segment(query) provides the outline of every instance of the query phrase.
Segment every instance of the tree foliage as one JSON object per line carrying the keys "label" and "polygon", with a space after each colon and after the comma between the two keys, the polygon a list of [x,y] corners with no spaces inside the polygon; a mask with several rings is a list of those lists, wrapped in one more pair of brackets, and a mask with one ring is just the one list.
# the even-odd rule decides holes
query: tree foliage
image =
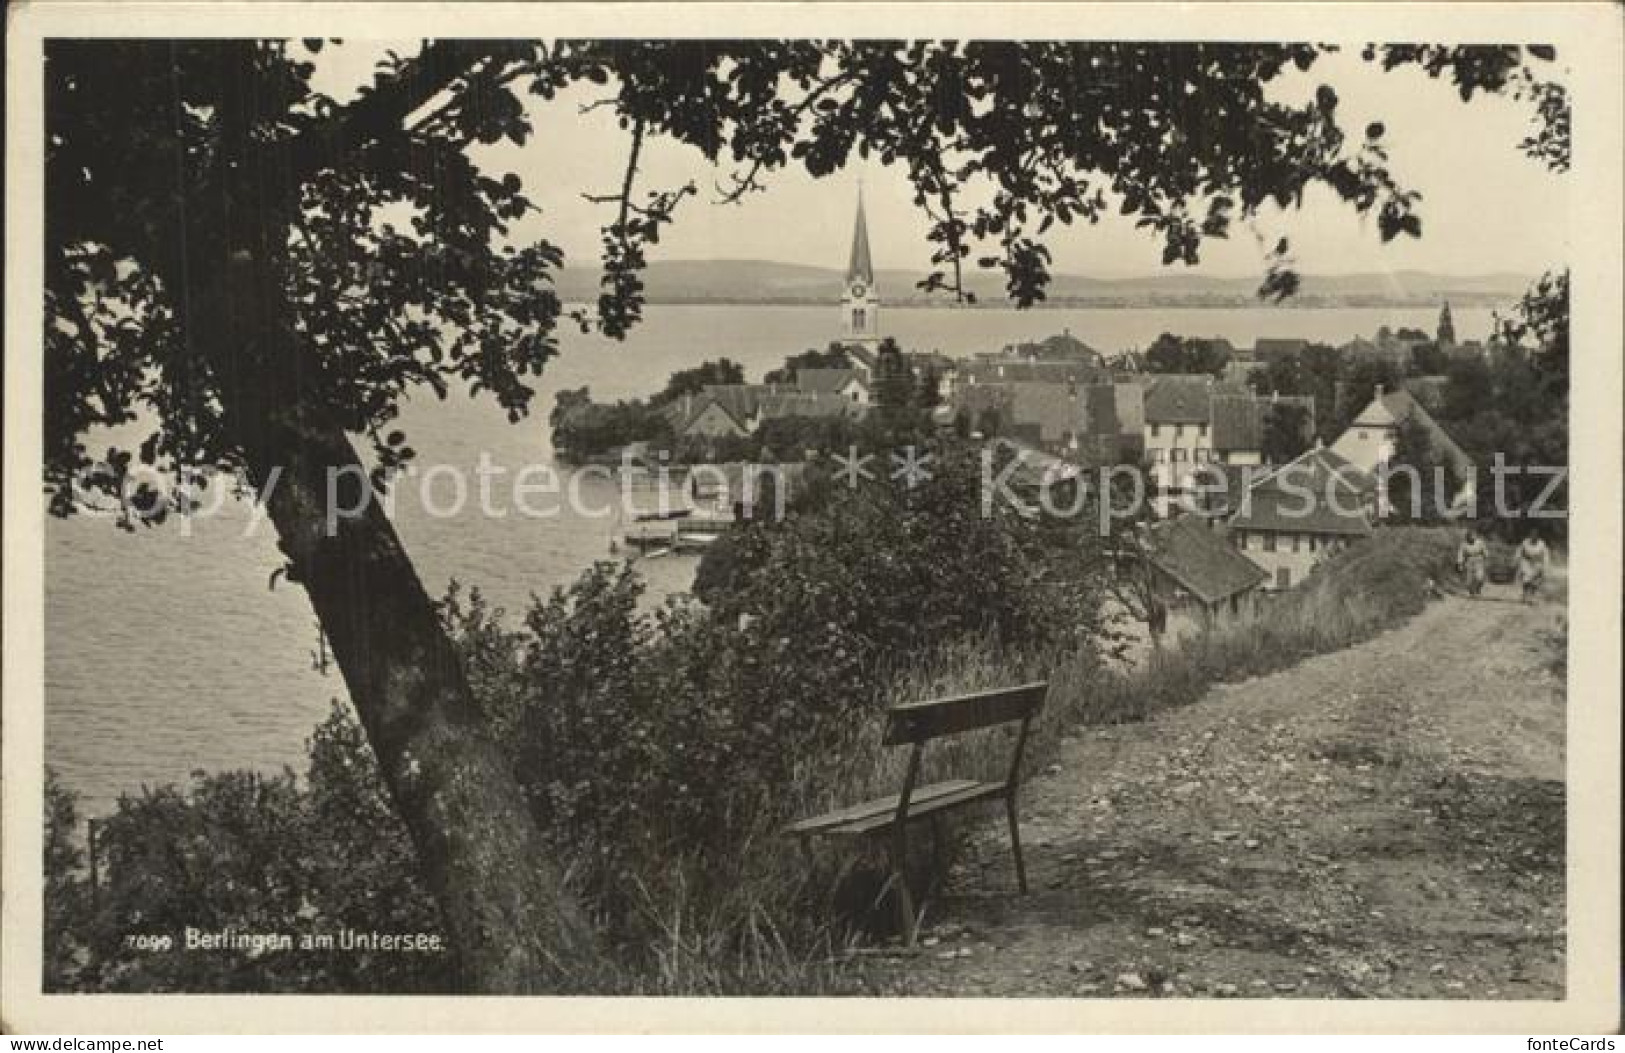
{"label": "tree foliage", "polygon": [[795,384],[798,371],[804,368],[823,368],[850,369],[853,364],[845,347],[837,342],[831,342],[825,350],[809,349],[799,354],[788,356],[785,360],[783,366],[769,371],[764,377],[764,383]]}
{"label": "tree foliage", "polygon": [[1164,332],[1149,346],[1144,356],[1147,370],[1156,373],[1199,374],[1217,375],[1223,371],[1229,360],[1229,352],[1213,341],[1202,338],[1183,338]]}
{"label": "tree foliage", "polygon": [[677,371],[672,374],[663,390],[652,397],[650,401],[653,406],[665,405],[685,396],[700,394],[708,385],[731,385],[745,383],[744,368],[738,363],[724,357],[713,361],[706,361],[697,366]]}
{"label": "tree foliage", "polygon": [[[312,88],[314,41],[53,39],[45,51],[45,479],[53,513],[108,496],[134,521],[154,522],[187,503],[212,470],[242,472],[270,512],[293,579],[309,593],[461,957],[460,983],[486,990],[557,989],[594,947],[538,850],[493,744],[473,718],[467,682],[396,535],[374,506],[325,534],[324,473],[360,466],[349,435],[371,443],[375,488],[414,454],[396,423],[402,399],[417,391],[491,396],[515,422],[529,412],[536,377],[557,352],[559,248],[542,238],[517,242],[513,225],[534,208],[517,173],[483,171],[470,154],[476,144],[531,144],[534,113],[571,84],[597,84],[628,138],[619,185],[588,195],[604,205],[601,296],[576,322],[619,338],[642,317],[641,267],[694,186],[640,186],[646,141],[668,138],[735,172],[728,196],[739,197],[791,163],[822,177],[860,156],[903,168],[928,219],[933,272],[921,284],[962,290],[965,264],[999,270],[1016,304],[1040,301],[1049,278],[1048,231],[1116,209],[1162,242],[1164,262],[1197,262],[1202,242],[1323,185],[1375,224],[1382,239],[1420,234],[1419,200],[1390,174],[1380,123],[1352,135],[1338,125],[1336,93],[1324,85],[1301,105],[1276,101],[1269,88],[1286,73],[1310,70],[1325,48],[1304,44],[818,40],[427,41],[415,55],[386,54],[356,98],[340,102]],[[1382,49],[1384,65],[1416,64],[1472,90],[1537,92],[1542,129],[1528,149],[1566,163],[1566,98],[1523,70],[1549,48]],[[268,782],[219,787],[241,809],[266,805],[259,822],[294,821],[284,788]],[[91,453],[104,427],[135,426],[134,448]],[[161,802],[154,816],[187,820],[182,803]],[[1277,292],[1291,276],[1271,263]]]}
{"label": "tree foliage", "polygon": [[[76,802],[52,782],[46,826],[47,854],[46,988],[55,991],[302,993],[311,991],[444,993],[456,986],[448,950],[409,952],[294,948],[283,953],[230,948],[204,953],[176,949],[189,926],[207,933],[282,933],[294,938],[339,934],[342,929],[445,937],[442,922],[420,876],[414,851],[354,715],[337,706],[308,741],[309,763],[305,778],[245,771],[196,775],[186,787],[164,786],[124,795],[98,826],[99,875],[94,897],[79,838]],[[172,950],[132,946],[130,935],[170,936]]]}
{"label": "tree foliage", "polygon": [[1266,464],[1287,464],[1307,450],[1312,439],[1308,408],[1296,403],[1276,402],[1265,410],[1261,453]]}
{"label": "tree foliage", "polygon": [[[1380,124],[1351,135],[1338,124],[1337,93],[1325,86],[1302,106],[1271,101],[1269,84],[1290,72],[1309,70],[1326,48],[1314,45],[836,41],[431,41],[416,56],[389,55],[357,99],[344,105],[311,88],[312,57],[295,43],[53,41],[47,57],[48,182],[47,472],[57,512],[73,507],[72,480],[97,462],[80,443],[87,431],[155,410],[139,459],[170,478],[189,466],[234,466],[237,459],[215,388],[227,379],[190,330],[175,272],[225,234],[233,207],[220,137],[230,116],[246,108],[239,69],[252,70],[251,149],[275,169],[282,200],[256,203],[282,274],[301,366],[296,393],[372,439],[383,464],[400,459],[390,424],[410,387],[490,393],[515,418],[528,408],[532,379],[556,352],[554,329],[562,310],[551,284],[562,257],[550,242],[511,243],[509,226],[533,208],[517,174],[480,172],[467,153],[472,143],[530,143],[534,107],[573,83],[601,84],[631,143],[621,186],[598,196],[610,210],[603,233],[604,293],[592,322],[619,336],[640,317],[639,266],[692,187],[640,189],[640,145],[652,135],[674,139],[735,170],[728,196],[752,192],[772,170],[794,165],[825,176],[857,155],[904,167],[931,222],[936,270],[923,284],[946,286],[983,244],[975,265],[1000,270],[1017,304],[1041,300],[1049,277],[1046,232],[1117,210],[1163,241],[1165,262],[1196,263],[1203,240],[1223,236],[1266,204],[1296,205],[1311,185],[1326,185],[1358,212],[1375,214],[1383,239],[1420,232],[1417,199],[1390,175]],[[1566,99],[1537,74],[1550,49],[1384,47],[1369,54],[1387,68],[1416,64],[1461,90],[1539,93],[1544,157],[1566,141]],[[120,497],[128,472],[99,478]]]}

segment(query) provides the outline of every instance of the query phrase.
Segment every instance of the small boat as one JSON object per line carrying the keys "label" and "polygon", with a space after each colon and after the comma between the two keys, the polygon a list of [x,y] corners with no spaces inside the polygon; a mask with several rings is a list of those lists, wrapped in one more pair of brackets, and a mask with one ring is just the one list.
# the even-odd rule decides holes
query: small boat
{"label": "small boat", "polygon": [[628,547],[641,550],[672,547],[676,539],[676,531],[652,527],[630,528],[625,534],[623,540]]}
{"label": "small boat", "polygon": [[677,523],[676,532],[678,537],[700,537],[715,538],[728,529],[734,522],[733,518],[713,515],[686,518]]}
{"label": "small boat", "polygon": [[695,533],[697,534],[679,535],[674,540],[671,551],[680,554],[694,554],[702,552],[714,543],[720,535],[707,533]]}
{"label": "small boat", "polygon": [[633,509],[632,514],[633,522],[650,522],[667,521],[687,518],[693,515],[694,509],[690,507],[681,507],[677,508]]}

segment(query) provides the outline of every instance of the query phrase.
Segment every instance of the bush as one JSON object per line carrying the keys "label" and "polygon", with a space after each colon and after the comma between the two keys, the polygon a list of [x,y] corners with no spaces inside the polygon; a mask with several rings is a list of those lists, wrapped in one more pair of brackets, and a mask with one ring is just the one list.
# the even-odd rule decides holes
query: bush
{"label": "bush", "polygon": [[[361,932],[436,933],[438,914],[416,879],[416,862],[404,829],[384,796],[382,779],[354,719],[338,706],[310,739],[310,768],[304,786],[288,771],[273,776],[255,772],[197,773],[186,790],[171,786],[120,797],[115,812],[101,821],[96,839],[103,877],[93,893],[75,839],[76,811],[70,794],[51,789],[47,817],[46,990],[153,992],[450,991],[445,955],[300,949],[297,937],[353,929]],[[252,950],[184,951],[186,928],[207,932],[284,933],[295,938],[295,950],[257,953]],[[135,936],[170,937],[172,949],[154,951],[131,941]]]}
{"label": "bush", "polygon": [[773,924],[786,929],[807,876],[780,888],[751,876],[781,869],[775,831],[831,786],[854,792],[853,758],[867,766],[879,706],[896,693],[895,682],[971,641],[993,653],[1083,651],[1103,621],[1086,551],[1056,552],[1054,537],[1008,511],[982,517],[976,465],[961,455],[937,462],[933,478],[915,487],[879,484],[831,494],[825,504],[784,519],[740,524],[717,546],[728,554],[726,573],[701,570],[707,606],[673,601],[654,613],[640,611],[641,579],[627,566],[602,563],[532,607],[521,629],[512,630],[475,595],[449,597],[444,614],[465,659],[483,714],[509,748],[538,824],[575,865],[582,887],[624,948],[649,948],[681,896],[721,897],[734,888],[771,887]]}
{"label": "bush", "polygon": [[[869,490],[781,522],[742,527],[736,574],[707,607],[681,601],[643,610],[641,580],[629,567],[602,563],[532,607],[516,628],[475,593],[453,589],[442,607],[484,715],[508,750],[539,826],[570,865],[571,882],[600,915],[621,968],[602,989],[646,993],[806,993],[839,989],[843,979],[829,963],[854,930],[833,908],[854,885],[841,877],[863,861],[835,851],[804,861],[778,834],[788,819],[897,789],[904,751],[880,748],[881,703],[1049,678],[1051,699],[1029,742],[1028,765],[1039,765],[1069,724],[1131,720],[1200,698],[1214,682],[1272,672],[1310,654],[1350,645],[1423,608],[1427,581],[1449,567],[1455,542],[1446,530],[1386,529],[1332,560],[1249,623],[1203,633],[1125,673],[1106,669],[1094,643],[1106,637],[1085,542],[1001,512],[988,519],[965,513],[965,464],[947,457],[933,486]],[[102,830],[107,876],[91,908],[71,795],[47,783],[46,969],[49,990],[192,991],[436,991],[450,988],[444,956],[387,954],[151,954],[126,947],[126,934],[197,929],[303,933],[339,930],[435,931],[438,920],[359,727],[339,708],[312,736],[307,777],[233,772],[123,798]],[[997,728],[929,751],[925,776],[999,777],[1009,747]],[[851,900],[859,910],[875,906],[872,886]]]}

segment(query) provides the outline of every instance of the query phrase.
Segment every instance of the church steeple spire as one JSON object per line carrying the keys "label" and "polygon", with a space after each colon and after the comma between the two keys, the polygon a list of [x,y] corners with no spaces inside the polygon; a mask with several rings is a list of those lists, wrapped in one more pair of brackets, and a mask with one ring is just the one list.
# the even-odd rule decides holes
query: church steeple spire
{"label": "church steeple spire", "polygon": [[848,284],[858,281],[872,287],[874,280],[862,188],[860,183],[854,229],[848,268],[846,276]]}
{"label": "church steeple spire", "polygon": [[868,342],[879,340],[878,320],[879,302],[875,284],[861,183],[860,184],[852,242],[842,299],[843,336],[847,341]]}
{"label": "church steeple spire", "polygon": [[1456,338],[1450,306],[1448,300],[1444,300],[1440,314],[1436,334],[1437,343],[1441,347],[1448,347],[1456,344]]}

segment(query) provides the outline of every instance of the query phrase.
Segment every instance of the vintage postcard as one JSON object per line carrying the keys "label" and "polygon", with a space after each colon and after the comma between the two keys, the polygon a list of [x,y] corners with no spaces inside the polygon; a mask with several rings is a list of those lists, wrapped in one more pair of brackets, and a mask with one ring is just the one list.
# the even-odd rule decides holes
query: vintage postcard
{"label": "vintage postcard", "polygon": [[1621,8],[1606,4],[33,4],[8,10],[4,656],[4,1027],[32,1031],[364,1030],[1597,1031],[1618,1021],[1621,595]]}

